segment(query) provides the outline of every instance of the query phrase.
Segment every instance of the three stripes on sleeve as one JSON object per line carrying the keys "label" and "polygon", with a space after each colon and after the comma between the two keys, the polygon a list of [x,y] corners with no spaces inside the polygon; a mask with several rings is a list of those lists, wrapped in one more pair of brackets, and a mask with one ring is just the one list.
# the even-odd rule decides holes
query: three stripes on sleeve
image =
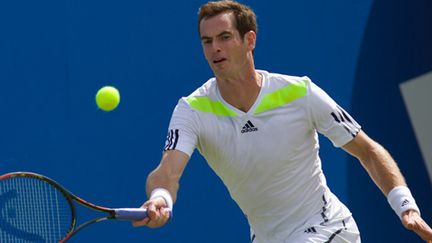
{"label": "three stripes on sleeve", "polygon": [[170,129],[167,136],[166,143],[165,148],[164,146],[164,151],[170,150],[174,150],[176,147],[178,142],[179,136],[179,129]]}
{"label": "three stripes on sleeve", "polygon": [[341,124],[345,129],[346,131],[352,135],[352,137],[354,137],[359,133],[360,129],[360,127],[358,123],[345,111],[340,107],[338,105],[335,111],[331,113],[331,115],[337,123]]}

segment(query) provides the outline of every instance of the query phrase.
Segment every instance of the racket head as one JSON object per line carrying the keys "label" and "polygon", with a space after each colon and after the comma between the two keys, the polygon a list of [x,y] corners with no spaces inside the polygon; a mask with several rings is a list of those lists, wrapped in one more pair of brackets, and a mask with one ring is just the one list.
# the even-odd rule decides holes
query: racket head
{"label": "racket head", "polygon": [[0,242],[54,242],[63,241],[71,236],[76,224],[76,211],[71,196],[72,194],[66,190],[55,181],[45,176],[30,172],[14,172],[0,176]]}

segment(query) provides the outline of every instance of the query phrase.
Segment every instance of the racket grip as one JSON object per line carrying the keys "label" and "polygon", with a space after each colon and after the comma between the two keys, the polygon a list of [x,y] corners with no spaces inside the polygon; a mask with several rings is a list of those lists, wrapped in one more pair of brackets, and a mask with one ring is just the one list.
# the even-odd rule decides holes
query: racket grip
{"label": "racket grip", "polygon": [[115,209],[115,218],[121,220],[141,220],[147,217],[147,210],[142,208],[117,208],[119,209]]}

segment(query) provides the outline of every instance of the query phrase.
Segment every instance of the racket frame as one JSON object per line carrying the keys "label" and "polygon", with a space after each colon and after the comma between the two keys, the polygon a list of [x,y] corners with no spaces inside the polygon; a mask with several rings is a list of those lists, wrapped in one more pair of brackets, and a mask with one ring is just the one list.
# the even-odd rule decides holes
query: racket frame
{"label": "racket frame", "polygon": [[[68,203],[70,207],[71,211],[71,218],[72,218],[69,230],[65,235],[59,242],[64,243],[75,234],[83,228],[91,224],[102,221],[116,218],[116,214],[115,210],[110,208],[98,206],[94,204],[90,203],[75,195],[66,189],[54,180],[45,176],[32,172],[12,172],[0,176],[0,181],[12,178],[23,177],[28,177],[37,179],[46,182],[58,190],[64,196]],[[75,204],[74,205],[73,201],[93,210],[107,213],[108,215],[103,217],[95,218],[87,221],[81,224],[77,228],[77,216]]]}

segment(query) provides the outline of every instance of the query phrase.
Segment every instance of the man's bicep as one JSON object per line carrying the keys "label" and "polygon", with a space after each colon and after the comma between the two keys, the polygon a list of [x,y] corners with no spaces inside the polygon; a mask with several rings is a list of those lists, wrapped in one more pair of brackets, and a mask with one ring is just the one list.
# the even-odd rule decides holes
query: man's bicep
{"label": "man's bicep", "polygon": [[361,129],[361,126],[323,90],[312,82],[310,83],[308,98],[308,108],[313,128],[330,139],[335,147],[340,147],[353,139]]}
{"label": "man's bicep", "polygon": [[170,122],[168,130],[168,134],[166,140],[164,150],[165,152],[173,150],[173,151],[177,150],[186,153],[190,157],[196,147],[197,142],[199,134],[199,124],[196,119],[196,115],[190,108],[184,100],[180,100],[173,113]]}
{"label": "man's bicep", "polygon": [[361,130],[360,130],[358,134],[350,141],[346,144],[341,147],[347,152],[361,161],[365,161],[369,157],[371,152],[377,145],[372,139],[367,136],[368,135]]}

